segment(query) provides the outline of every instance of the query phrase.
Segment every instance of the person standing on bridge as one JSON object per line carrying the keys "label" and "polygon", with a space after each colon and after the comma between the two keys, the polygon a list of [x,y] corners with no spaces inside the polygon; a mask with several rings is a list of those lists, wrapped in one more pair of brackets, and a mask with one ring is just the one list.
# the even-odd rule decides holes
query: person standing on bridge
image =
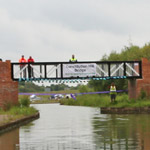
{"label": "person standing on bridge", "polygon": [[69,62],[77,62],[77,60],[74,55],[73,53],[71,60],[70,58]]}
{"label": "person standing on bridge", "polygon": [[116,87],[114,83],[113,81],[110,87],[110,94],[111,102],[115,102],[117,92],[116,91]]}
{"label": "person standing on bridge", "polygon": [[23,64],[27,62],[25,58],[24,59],[24,55],[23,54],[19,60],[19,63],[21,63],[20,66],[20,75],[22,78],[22,71],[23,73],[23,77],[26,78],[26,70],[25,66],[27,65]]}
{"label": "person standing on bridge", "polygon": [[34,77],[33,66],[32,66],[34,62],[34,59],[30,56],[28,59],[28,63],[32,63],[29,65],[29,77]]}

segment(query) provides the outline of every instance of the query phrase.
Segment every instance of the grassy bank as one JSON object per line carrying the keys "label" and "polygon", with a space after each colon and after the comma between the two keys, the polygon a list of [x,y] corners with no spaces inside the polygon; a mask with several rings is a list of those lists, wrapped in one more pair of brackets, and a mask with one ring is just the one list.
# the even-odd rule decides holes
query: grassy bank
{"label": "grassy bank", "polygon": [[0,117],[1,117],[0,121],[0,125],[11,122],[12,121],[14,121],[24,117],[32,115],[37,113],[38,111],[33,107],[21,107],[15,106],[13,107],[12,107],[8,110],[7,111],[1,110],[0,111]]}
{"label": "grassy bank", "polygon": [[24,117],[33,115],[37,113],[39,111],[37,110],[33,107],[28,106],[30,105],[30,101],[28,97],[26,96],[25,96],[20,99],[19,100],[19,104],[16,106],[14,106],[10,104],[9,103],[5,105],[5,110],[1,109],[0,110],[0,125],[11,122]]}
{"label": "grassy bank", "polygon": [[59,100],[47,100],[43,99],[45,100],[40,100],[32,101],[31,104],[44,104],[55,103],[59,103]]}
{"label": "grassy bank", "polygon": [[[55,99],[57,100],[53,99],[52,100],[50,99],[51,95],[44,95],[45,93],[49,93],[47,92],[40,92],[37,94],[44,94],[42,95],[36,95],[42,99],[40,100],[34,100],[29,102],[32,104],[40,104],[55,103],[59,103],[59,100]],[[79,91],[77,90],[69,90],[65,91],[64,90],[60,91],[51,91],[50,94],[61,94],[65,95],[66,93],[68,94],[71,93],[69,94],[79,93]],[[25,96],[26,95],[19,95],[19,99],[21,99],[25,97]],[[27,96],[26,97],[28,98],[31,96],[29,95]],[[33,93],[34,95],[34,92]]]}
{"label": "grassy bank", "polygon": [[60,104],[64,105],[68,105],[83,106],[100,107],[123,107],[121,108],[126,107],[141,107],[150,106],[150,99],[146,99],[130,100],[128,99],[128,95],[126,94],[117,95],[116,102],[112,103],[110,101],[110,96],[108,95],[96,95],[92,94],[94,95],[87,95],[77,96],[76,100],[72,99],[62,99],[60,102]]}

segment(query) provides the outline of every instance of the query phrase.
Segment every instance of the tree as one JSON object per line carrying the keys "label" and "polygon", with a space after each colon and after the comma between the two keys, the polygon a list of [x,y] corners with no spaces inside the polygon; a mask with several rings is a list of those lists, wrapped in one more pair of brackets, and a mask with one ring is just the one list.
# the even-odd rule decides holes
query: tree
{"label": "tree", "polygon": [[[145,44],[141,49],[139,46],[133,45],[131,44],[129,47],[125,46],[120,53],[118,53],[114,50],[113,50],[108,57],[106,54],[102,57],[101,61],[119,61],[117,60],[123,61],[127,61],[141,60],[143,56],[144,57],[150,60],[150,43],[147,44]],[[92,88],[96,91],[107,91],[109,86],[112,83],[110,82],[115,82],[117,89],[123,89],[123,90],[127,89],[128,85],[128,80],[126,79],[119,79],[115,80],[91,80],[88,85],[88,86]]]}
{"label": "tree", "polygon": [[42,86],[35,85],[34,83],[30,82],[19,82],[19,92],[43,92],[45,88]]}

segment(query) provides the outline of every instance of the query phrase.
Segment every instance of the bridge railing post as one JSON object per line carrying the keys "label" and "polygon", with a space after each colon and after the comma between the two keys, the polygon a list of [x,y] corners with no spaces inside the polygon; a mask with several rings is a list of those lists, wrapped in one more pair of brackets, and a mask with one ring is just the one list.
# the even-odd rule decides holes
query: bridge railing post
{"label": "bridge railing post", "polygon": [[44,64],[44,74],[45,80],[47,77],[47,66],[48,65]]}
{"label": "bridge railing post", "polygon": [[124,61],[124,76],[126,76],[126,63]]}
{"label": "bridge railing post", "polygon": [[28,72],[26,76],[28,75],[28,78],[31,78],[31,67],[29,62],[28,64],[28,69],[27,67]]}
{"label": "bridge railing post", "polygon": [[63,64],[61,62],[61,77],[63,80]]}

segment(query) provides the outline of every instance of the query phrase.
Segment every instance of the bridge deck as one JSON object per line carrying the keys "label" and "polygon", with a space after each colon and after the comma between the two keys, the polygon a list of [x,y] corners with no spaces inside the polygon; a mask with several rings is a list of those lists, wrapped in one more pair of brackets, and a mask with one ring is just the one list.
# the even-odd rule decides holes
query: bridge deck
{"label": "bridge deck", "polygon": [[45,62],[25,63],[11,63],[12,75],[12,79],[15,80],[40,80],[44,79],[55,80],[79,79],[94,79],[98,80],[103,79],[132,78],[142,78],[142,74],[141,61],[85,61],[83,62],[77,62],[73,63],[69,62]]}

